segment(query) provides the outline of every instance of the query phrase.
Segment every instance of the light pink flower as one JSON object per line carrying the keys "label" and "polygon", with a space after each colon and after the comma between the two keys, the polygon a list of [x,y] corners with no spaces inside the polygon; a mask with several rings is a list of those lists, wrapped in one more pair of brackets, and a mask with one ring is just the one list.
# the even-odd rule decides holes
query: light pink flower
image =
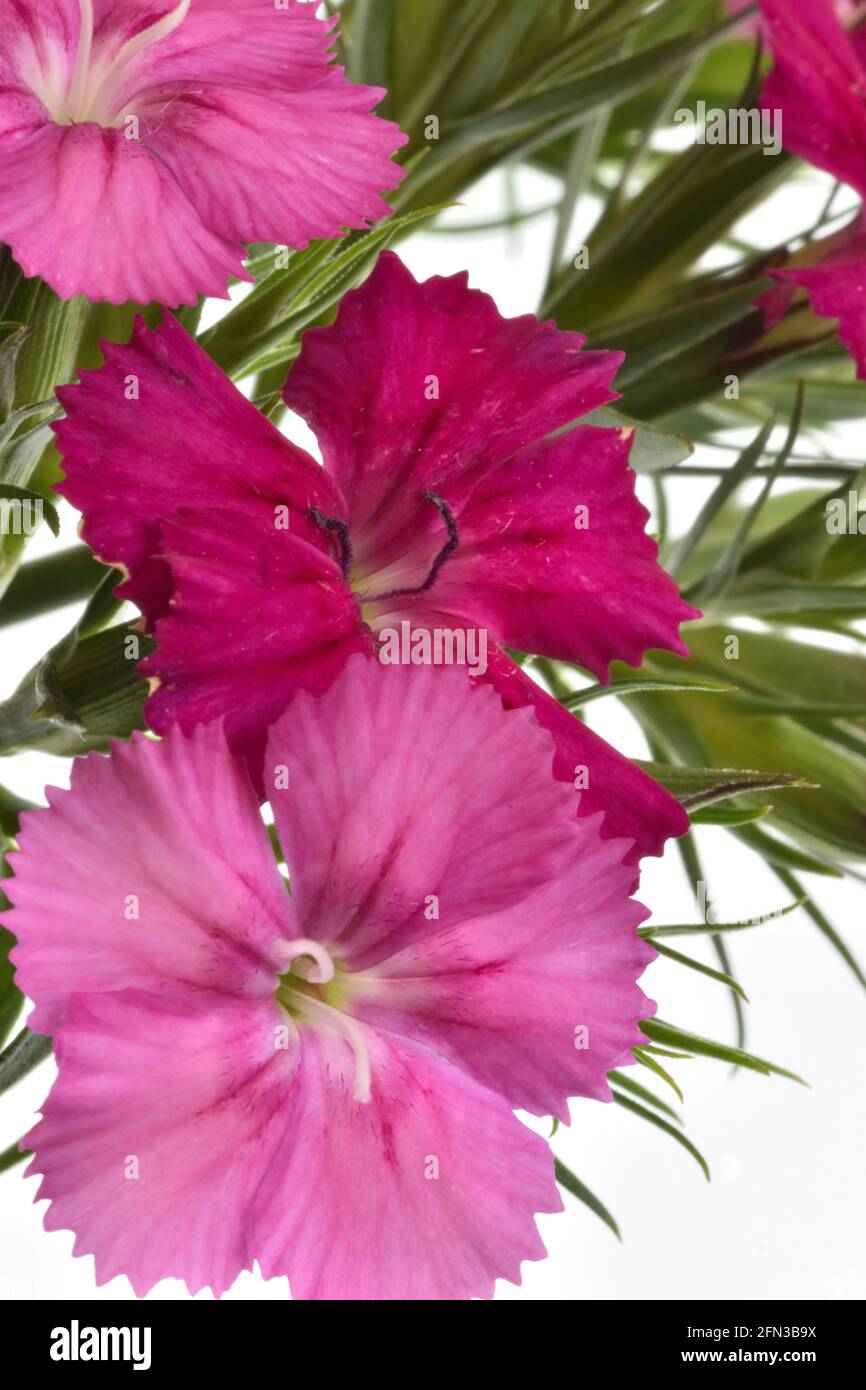
{"label": "light pink flower", "polygon": [[597,816],[575,819],[569,790],[551,777],[552,742],[528,710],[505,713],[490,687],[473,687],[455,670],[384,668],[357,655],[323,698],[299,695],[270,732],[265,764],[271,803],[291,879],[291,897],[279,873],[244,763],[230,755],[219,723],[199,727],[189,739],[176,728],[159,745],[143,736],[75,763],[70,792],[50,791],[50,808],[25,815],[10,893],[18,984],[35,1000],[34,1026],[55,1034],[59,1076],[28,1144],[51,1205],[45,1226],[75,1231],[77,1253],[94,1253],[99,1282],[126,1273],[139,1295],[168,1275],[221,1292],[257,1259],[266,1278],[287,1274],[296,1299],[455,1299],[490,1296],[496,1278],[519,1281],[521,1261],[544,1256],[533,1214],[560,1210],[548,1145],[514,1118],[514,1107],[566,1119],[569,1095],[610,1099],[606,1072],[628,1061],[652,1006],[634,982],[654,953],[634,932],[645,911],[628,896],[633,871],[623,863],[624,843],[600,838]]}
{"label": "light pink flower", "polygon": [[316,19],[314,4],[268,0],[15,0],[0,0],[0,234],[27,275],[40,275],[65,299],[81,293],[94,300],[193,304],[199,294],[225,296],[228,276],[245,278],[242,243],[270,241],[296,248],[379,218],[390,210],[378,194],[394,186],[402,175],[389,156],[406,141],[396,127],[369,114],[383,92],[351,85],[329,59],[334,22]]}
{"label": "light pink flower", "polygon": [[[325,468],[289,444],[171,318],[155,333],[139,327],[129,347],[106,346],[106,366],[60,393],[68,418],[56,429],[67,479],[59,490],[85,514],[84,536],[103,560],[124,565],[131,578],[123,589],[154,626],[159,649],[142,669],[160,683],[145,712],[160,733],[177,721],[186,729],[223,714],[232,749],[260,762],[266,729],[295,689],[323,690],[353,651],[374,651],[377,634],[408,621],[413,628],[490,629],[488,679],[511,706],[532,705],[557,742],[557,775],[573,783],[578,767],[589,770],[580,810],[605,810],[607,832],[635,840],[635,854],[659,853],[667,837],[684,833],[689,822],[677,802],[543,691],[506,653],[507,646],[577,662],[605,679],[614,657],[637,665],[648,646],[684,652],[678,624],[695,615],[659,566],[629,465],[630,432],[585,426],[556,433],[615,396],[609,384],[622,355],[583,349],[584,337],[526,317],[504,320],[489,297],[467,287],[466,275],[417,283],[395,255],[385,254],[364,287],[346,296],[334,327],[308,332],[285,389],[286,402],[312,424],[322,446]],[[140,383],[139,400],[127,400],[124,384],[131,375]],[[588,526],[576,528],[579,508],[586,508]]]}

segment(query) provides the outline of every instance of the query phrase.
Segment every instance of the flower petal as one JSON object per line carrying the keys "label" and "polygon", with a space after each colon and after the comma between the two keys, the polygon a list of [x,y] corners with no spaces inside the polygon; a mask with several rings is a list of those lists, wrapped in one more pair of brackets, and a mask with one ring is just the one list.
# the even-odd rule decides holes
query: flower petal
{"label": "flower petal", "polygon": [[632,436],[618,430],[582,427],[523,452],[480,481],[459,520],[460,545],[443,567],[430,594],[405,601],[405,608],[419,624],[429,603],[464,622],[488,627],[502,645],[580,663],[606,681],[613,658],[638,667],[646,650],[657,647],[688,654],[679,634],[679,624],[700,614],[680,599],[675,582],[658,566],[658,546],[644,531],[649,514],[635,496],[635,476],[628,463]]}
{"label": "flower petal", "polygon": [[224,716],[226,735],[234,752],[249,758],[254,778],[258,782],[267,727],[280,715],[296,690],[324,690],[352,654],[369,648],[371,640],[361,621],[357,603],[336,562],[300,538],[275,527],[273,514],[263,507],[258,517],[233,511],[179,511],[176,520],[163,526],[161,557],[170,567],[174,591],[168,614],[156,623],[157,650],[141,664],[142,675],[157,678],[158,687],[145,705],[148,722],[156,732],[166,732],[176,722],[187,732],[199,723]]}
{"label": "flower petal", "polygon": [[794,4],[789,0],[760,0],[775,63],[760,97],[763,108],[781,108],[786,148],[866,195],[866,71],[861,54],[834,11],[832,0],[808,0],[808,4]]}
{"label": "flower petal", "polygon": [[791,285],[806,288],[813,311],[820,316],[839,320],[838,336],[856,363],[858,376],[866,381],[866,227],[861,219],[844,233],[841,239],[833,238],[836,248],[817,265],[785,268],[769,272],[783,289],[763,297],[768,304],[771,313],[788,308],[782,296],[787,289],[789,302]]}
{"label": "flower petal", "polygon": [[[151,88],[180,83],[216,83],[261,90],[296,91],[311,87],[321,79],[335,41],[336,18],[321,20],[317,15],[317,5],[306,0],[258,0],[194,0],[181,25],[139,54],[129,77],[128,99]],[[163,0],[155,7],[167,13],[174,9],[178,0]],[[124,0],[133,12],[140,8],[137,0]],[[115,0],[101,0],[112,10],[119,8]]]}
{"label": "flower petal", "polygon": [[662,855],[666,840],[687,834],[690,824],[687,813],[672,795],[538,686],[506,653],[492,645],[488,649],[488,670],[484,678],[497,689],[507,709],[532,707],[541,726],[552,734],[555,744],[554,775],[567,783],[579,786],[578,811],[582,815],[604,812],[603,836],[634,841],[626,862],[635,863],[646,855]]}
{"label": "flower petal", "polygon": [[354,657],[333,687],[317,700],[299,696],[270,732],[265,761],[265,785],[274,786],[273,769],[289,767],[289,789],[271,792],[275,820],[292,882],[292,897],[306,934],[332,947],[353,971],[366,968],[423,936],[521,900],[550,874],[573,838],[574,798],[551,777],[552,744],[529,711],[505,715],[492,690],[472,687],[464,672],[451,668],[384,667],[374,660]]}
{"label": "flower petal", "polygon": [[81,385],[63,388],[58,394],[68,417],[54,427],[67,478],[56,490],[84,513],[84,537],[103,561],[124,566],[132,578],[120,592],[137,604],[151,621],[166,611],[173,586],[165,562],[158,558],[160,521],[171,519],[183,507],[200,509],[205,515],[215,508],[229,508],[251,519],[250,534],[258,537],[266,523],[273,529],[277,507],[288,507],[291,533],[327,551],[330,547],[308,514],[315,504],[328,515],[345,514],[345,504],[323,468],[289,441],[251,404],[172,316],[168,315],[160,328],[152,332],[140,321],[128,346],[104,344],[105,366],[81,374]]}
{"label": "flower petal", "polygon": [[395,255],[384,253],[365,285],[345,296],[333,327],[307,331],[283,392],[287,404],[306,419],[318,437],[325,462],[347,498],[359,572],[373,573],[402,559],[408,539],[429,526],[431,509],[422,496],[425,489],[443,492],[456,515],[473,488],[493,467],[556,429],[614,398],[610,382],[623,357],[618,353],[581,351],[585,339],[528,316],[505,320],[489,296],[469,288],[465,274],[418,283]]}
{"label": "flower petal", "polygon": [[374,1088],[369,1104],[352,1099],[354,1058],[343,1038],[305,1028],[291,1051],[274,1047],[282,1014],[276,1006],[202,997],[160,999],[139,990],[76,997],[58,1045],[59,1074],[40,1122],[24,1142],[36,1150],[30,1170],[45,1174],[38,1196],[52,1201],[45,1223],[49,1230],[71,1228],[76,1234],[75,1254],[94,1253],[99,1283],[125,1273],[140,1297],[162,1278],[181,1277],[193,1293],[208,1285],[219,1295],[257,1257],[266,1278],[288,1275],[295,1299],[456,1299],[490,1296],[498,1276],[519,1282],[521,1260],[544,1257],[533,1214],[561,1210],[548,1146],[517,1121],[504,1100],[425,1049],[363,1029],[373,1068]]}
{"label": "flower petal", "polygon": [[194,91],[159,101],[144,137],[165,162],[206,225],[223,236],[243,241],[272,241],[302,250],[312,238],[332,238],[346,228],[361,228],[390,214],[391,206],[379,195],[399,182],[404,173],[390,157],[407,140],[395,125],[373,116],[369,110],[383,95],[380,90],[350,85],[337,69],[323,69],[314,86],[298,91],[251,91],[197,84]]}
{"label": "flower petal", "polygon": [[52,1201],[44,1221],[47,1230],[70,1229],[76,1233],[75,1255],[94,1254],[98,1284],[126,1274],[139,1297],[164,1277],[183,1278],[192,1294],[209,1285],[219,1296],[256,1257],[250,1242],[249,1216],[254,1195],[274,1157],[276,1143],[287,1122],[286,1103],[296,1059],[275,1046],[275,1031],[284,1015],[274,1003],[233,1000],[206,995],[166,998],[133,989],[105,994],[76,995],[56,1048],[60,1073],[44,1107],[43,1118],[23,1142],[36,1151],[28,1172],[45,1174],[37,1196]]}
{"label": "flower petal", "polygon": [[[831,0],[834,9],[841,19],[846,20],[854,16],[861,0]],[[754,0],[728,0],[728,8],[732,15],[747,10],[753,10]],[[762,27],[762,16],[755,15],[743,22],[743,28],[755,32],[760,31]],[[812,0],[805,0],[806,5]]]}
{"label": "flower petal", "polygon": [[372,1098],[365,1104],[352,1100],[353,1060],[345,1043],[324,1033],[303,1033],[298,1073],[291,1101],[291,1118],[256,1195],[251,1240],[265,1277],[287,1274],[294,1299],[447,1301],[491,1296],[497,1277],[520,1283],[520,1262],[543,1258],[545,1252],[533,1220],[535,1212],[559,1212],[563,1206],[554,1184],[552,1156],[546,1143],[519,1123],[504,1100],[425,1048],[365,1029],[373,1073]]}
{"label": "flower petal", "polygon": [[600,839],[598,816],[575,821],[573,847],[551,880],[514,907],[440,931],[404,949],[358,981],[351,1013],[375,1027],[420,1041],[461,1066],[517,1107],[568,1121],[568,1097],[578,1095],[610,1100],[607,1073],[634,1060],[630,1049],[646,1039],[637,1025],[655,1011],[635,982],[655,953],[634,931],[648,912],[628,897],[634,871],[621,861],[625,842]]}
{"label": "flower petal", "polygon": [[[0,111],[3,100],[13,91],[33,94],[42,80],[46,80],[58,91],[65,91],[73,71],[81,20],[78,0],[39,0],[38,15],[35,3],[26,5],[4,0],[0,9],[3,43],[0,55]],[[33,95],[32,101],[45,120],[45,108],[39,99]],[[5,123],[0,120],[0,132],[5,138],[10,132]]]}
{"label": "flower petal", "polygon": [[330,60],[334,23],[316,18],[315,5],[254,0],[145,0],[95,0],[90,34],[77,3],[45,0],[38,17],[13,6],[8,52],[0,59],[0,230],[27,275],[41,275],[65,299],[80,293],[97,300],[195,304],[198,294],[225,297],[228,276],[244,277],[241,241],[274,240],[300,249],[314,237],[332,237],[347,227],[361,227],[391,211],[380,195],[404,176],[390,156],[407,140],[398,127],[371,114],[383,91],[352,85]]}
{"label": "flower petal", "polygon": [[62,125],[49,121],[18,139],[0,138],[0,234],[27,276],[41,276],[65,300],[82,293],[93,301],[194,304],[199,293],[225,298],[227,276],[243,276],[242,248],[207,228],[167,167],[141,143],[127,139],[121,129],[105,129],[94,123]]}
{"label": "flower petal", "polygon": [[293,909],[280,875],[243,765],[229,756],[222,730],[215,724],[187,740],[176,729],[160,744],[136,734],[129,745],[115,744],[110,759],[96,753],[74,762],[70,791],[49,790],[50,806],[24,815],[14,878],[5,886],[14,909],[7,920],[18,941],[12,953],[17,983],[36,1004],[32,1021],[37,1030],[52,1034],[66,1017],[70,994],[142,986],[154,991],[211,989],[229,994],[257,996],[272,989],[279,939],[297,937]]}

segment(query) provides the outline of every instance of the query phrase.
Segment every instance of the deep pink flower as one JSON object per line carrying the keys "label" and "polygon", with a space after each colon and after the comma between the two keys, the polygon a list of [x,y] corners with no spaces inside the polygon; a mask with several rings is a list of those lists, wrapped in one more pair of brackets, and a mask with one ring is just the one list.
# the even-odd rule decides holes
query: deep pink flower
{"label": "deep pink flower", "polygon": [[[782,111],[783,140],[787,149],[866,196],[866,29],[846,30],[829,0],[760,0],[775,63],[762,92],[762,106]],[[770,273],[784,289],[763,298],[771,327],[790,302],[795,284],[806,288],[815,314],[839,320],[839,337],[857,363],[858,375],[866,379],[866,229],[862,220],[808,252],[813,264],[799,263]]]}
{"label": "deep pink flower", "polygon": [[139,1295],[168,1275],[221,1292],[257,1259],[265,1277],[288,1275],[295,1298],[450,1299],[490,1296],[497,1277],[519,1281],[521,1261],[544,1256],[533,1214],[561,1210],[549,1147],[514,1118],[514,1107],[566,1119],[569,1095],[610,1099],[606,1073],[628,1061],[652,1006],[634,982],[654,953],[634,932],[645,911],[628,896],[633,870],[623,863],[624,843],[600,838],[598,818],[574,818],[570,791],[551,777],[552,742],[528,710],[505,713],[490,687],[473,687],[455,670],[387,668],[357,655],[323,698],[300,694],[270,732],[266,782],[291,880],[291,897],[277,868],[244,763],[230,755],[218,722],[156,743],[144,736],[74,763],[71,791],[50,791],[50,808],[25,815],[10,893],[18,983],[35,1002],[34,1025],[55,1034],[59,1076],[28,1144],[51,1206],[45,1226],[75,1231],[77,1253],[94,1252],[99,1282],[126,1273]]}
{"label": "deep pink flower", "polygon": [[[844,20],[853,17],[857,10],[860,0],[830,0],[835,12]],[[753,6],[756,0],[728,0],[728,7],[733,15],[749,9]],[[766,21],[760,13],[751,15],[745,22],[751,30],[755,31],[766,26]],[[788,9],[796,9],[798,5],[804,8],[808,8],[814,0],[786,0]],[[758,0],[759,5],[763,1]]]}
{"label": "deep pink flower", "polygon": [[[159,649],[141,668],[161,683],[146,705],[149,724],[160,733],[177,720],[184,729],[223,714],[233,749],[260,761],[266,731],[295,689],[322,690],[353,651],[374,649],[374,635],[408,620],[414,628],[488,628],[492,638],[487,675],[510,705],[532,705],[557,740],[557,775],[573,782],[578,767],[589,769],[581,810],[606,810],[609,833],[636,840],[636,853],[659,853],[666,837],[684,833],[689,823],[678,803],[530,680],[503,650],[507,646],[578,662],[604,679],[615,656],[636,665],[651,645],[684,652],[677,625],[695,615],[659,566],[629,465],[630,431],[584,427],[553,433],[615,397],[609,385],[622,356],[583,350],[584,338],[529,317],[502,319],[490,297],[467,288],[466,275],[417,283],[395,255],[385,254],[364,287],[346,296],[334,327],[308,332],[285,389],[285,401],[311,423],[323,450],[325,468],[289,444],[171,318],[155,333],[139,327],[129,347],[106,345],[106,365],[60,393],[68,418],[56,428],[67,478],[59,490],[85,514],[84,536],[102,559],[125,566],[131,577],[123,589],[154,626]],[[140,399],[129,401],[124,383],[133,376],[140,384]],[[589,526],[576,530],[576,508],[587,508]],[[274,524],[286,506],[288,530]]]}
{"label": "deep pink flower", "polygon": [[406,141],[396,127],[369,114],[383,92],[351,85],[329,59],[334,22],[316,19],[314,4],[265,0],[0,0],[0,234],[27,275],[40,275],[65,299],[81,293],[94,300],[193,304],[199,294],[225,296],[228,276],[244,277],[242,242],[271,241],[295,248],[380,217],[390,210],[378,194],[396,184],[402,174],[389,156]]}
{"label": "deep pink flower", "polygon": [[769,272],[777,283],[774,289],[761,296],[757,302],[763,307],[765,326],[769,330],[782,320],[790,307],[798,286],[806,289],[813,310],[817,315],[839,320],[838,336],[858,366],[858,375],[866,380],[866,228],[862,218],[857,218],[853,223],[793,256],[788,266]]}
{"label": "deep pink flower", "polygon": [[762,91],[762,106],[782,110],[784,145],[791,151],[866,196],[866,30],[847,31],[828,0],[760,0],[773,56],[773,66]]}

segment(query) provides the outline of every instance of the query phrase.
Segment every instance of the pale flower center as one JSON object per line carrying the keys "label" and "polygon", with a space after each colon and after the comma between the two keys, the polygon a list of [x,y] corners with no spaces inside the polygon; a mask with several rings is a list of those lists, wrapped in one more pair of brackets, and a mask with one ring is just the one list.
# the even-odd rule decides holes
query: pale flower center
{"label": "pale flower center", "polygon": [[186,17],[192,0],[182,0],[175,9],[135,35],[114,52],[106,52],[104,43],[94,46],[93,0],[79,0],[81,23],[74,67],[69,82],[65,84],[56,63],[42,67],[30,85],[45,105],[56,123],[66,125],[93,122],[107,128],[122,126],[126,112],[119,106],[118,98],[127,76],[130,64],[145,49],[175,31]]}
{"label": "pale flower center", "polygon": [[362,1028],[347,1012],[332,1001],[340,996],[340,984],[334,962],[328,951],[319,943],[306,937],[281,943],[281,952],[286,958],[287,971],[280,975],[276,998],[297,1025],[310,1025],[339,1036],[348,1044],[354,1056],[355,1066],[353,1097],[357,1102],[368,1103],[371,1098],[371,1066],[369,1053]]}

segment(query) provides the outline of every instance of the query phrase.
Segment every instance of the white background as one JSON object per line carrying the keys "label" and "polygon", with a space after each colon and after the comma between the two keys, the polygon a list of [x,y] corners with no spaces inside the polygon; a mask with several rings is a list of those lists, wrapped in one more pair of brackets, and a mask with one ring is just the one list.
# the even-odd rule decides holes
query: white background
{"label": "white background", "polygon": [[[501,1284],[496,1297],[516,1299],[859,1299],[865,1297],[863,1176],[866,1100],[862,1071],[866,995],[801,912],[735,937],[732,948],[737,974],[749,994],[749,1047],[809,1079],[811,1089],[698,1060],[670,1063],[686,1093],[687,1133],[706,1155],[714,1175],[708,1186],[695,1162],[666,1136],[612,1105],[574,1102],[572,1127],[556,1136],[555,1150],[610,1207],[624,1232],[621,1246],[594,1215],[568,1197],[565,1214],[540,1221],[550,1259],[525,1266],[522,1288]],[[124,1278],[96,1289],[91,1258],[73,1260],[71,1233],[44,1234],[33,1195],[38,1179],[23,1179],[21,1168],[0,1177],[0,1298],[132,1297]],[[416,275],[470,270],[472,284],[491,292],[508,315],[535,310],[546,271],[553,220],[545,216],[512,232],[416,235],[401,251]],[[701,845],[721,920],[738,920],[782,905],[785,892],[756,859],[720,830],[703,830]],[[732,1009],[724,987],[660,960],[642,980],[663,1016],[701,1034],[733,1042]],[[69,609],[0,633],[0,699],[9,694],[20,677],[69,626],[75,614]],[[664,861],[647,861],[640,893],[659,923],[697,920],[693,895],[672,846]],[[815,878],[806,881],[863,960],[863,888]],[[53,1078],[50,1061],[6,1097],[0,1111],[0,1150],[27,1129]],[[24,796],[41,801],[44,783],[66,784],[68,763],[46,755],[29,754],[0,765],[0,780]],[[640,733],[622,706],[606,700],[593,706],[593,723],[630,755],[646,755]],[[494,215],[502,200],[499,174],[475,190],[464,206],[447,215],[452,226]],[[770,241],[788,221],[793,197],[805,224],[814,206],[814,191],[805,185],[782,194],[764,219]],[[227,1297],[286,1298],[286,1282],[244,1274]],[[517,188],[523,205],[542,206],[555,200],[558,188],[538,175],[521,174]],[[685,526],[702,498],[697,484],[676,484],[674,519]],[[167,1279],[149,1297],[187,1297],[182,1285]],[[709,947],[689,938],[683,948],[710,961]],[[43,554],[56,542],[42,535],[29,553]],[[74,538],[74,516],[65,517],[65,544]]]}

